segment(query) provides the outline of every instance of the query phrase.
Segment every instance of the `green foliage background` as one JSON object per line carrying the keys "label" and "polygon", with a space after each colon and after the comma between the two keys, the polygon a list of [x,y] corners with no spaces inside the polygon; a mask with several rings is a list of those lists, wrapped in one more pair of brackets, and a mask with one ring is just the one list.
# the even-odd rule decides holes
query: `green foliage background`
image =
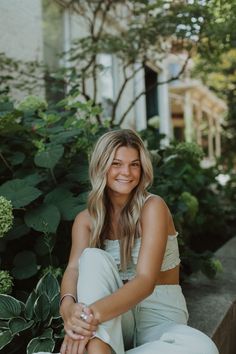
{"label": "green foliage background", "polygon": [[[59,283],[69,255],[71,227],[76,214],[86,207],[87,194],[90,188],[88,177],[88,159],[93,145],[97,138],[114,124],[118,104],[126,86],[134,76],[130,71],[137,62],[142,70],[147,61],[147,51],[155,54],[158,49],[163,57],[170,51],[184,50],[191,55],[199,53],[198,77],[226,98],[230,107],[225,136],[229,147],[223,151],[232,152],[235,145],[235,18],[236,10],[235,1],[225,4],[218,0],[207,1],[175,2],[160,0],[153,2],[147,0],[110,2],[112,1],[84,1],[85,10],[92,10],[93,16],[89,21],[96,22],[98,14],[104,14],[104,23],[100,21],[100,26],[92,26],[88,37],[77,39],[70,53],[71,66],[49,73],[47,68],[36,63],[26,63],[10,59],[0,52],[0,195],[11,201],[14,217],[13,227],[7,233],[5,227],[0,240],[0,349],[3,354],[26,352],[58,350],[63,335],[62,324],[58,314]],[[182,280],[194,271],[200,270],[212,278],[222,267],[213,257],[213,252],[235,234],[236,194],[236,178],[232,170],[234,156],[229,166],[225,160],[206,170],[201,167],[202,152],[196,145],[173,142],[167,149],[160,148],[161,135],[152,127],[140,132],[152,154],[155,177],[151,191],[162,196],[166,201],[174,217],[179,236],[182,265]],[[97,63],[97,56],[101,53],[115,54],[123,64],[124,81],[116,101],[112,102],[112,113],[109,121],[102,122],[101,104],[96,88],[98,75],[104,68]],[[108,14],[116,19],[115,5],[122,3],[134,9],[128,19],[128,25],[123,33],[108,33],[103,29]],[[15,89],[27,89],[30,95],[36,87],[44,86],[45,71],[52,84],[47,86],[48,102],[33,96],[27,96],[25,100],[16,106],[11,94],[11,84],[15,83]],[[224,171],[230,174],[230,179],[224,187],[215,178]],[[93,97],[86,88],[86,81],[89,77],[94,80]],[[60,2],[76,12],[79,1]],[[55,99],[55,94],[64,97],[66,83],[71,83],[69,92],[63,100]],[[11,221],[11,215],[3,212],[3,223]],[[173,48],[163,45],[168,38],[172,39]],[[121,123],[127,114],[127,110],[120,117]],[[53,10],[52,2],[43,1]]]}

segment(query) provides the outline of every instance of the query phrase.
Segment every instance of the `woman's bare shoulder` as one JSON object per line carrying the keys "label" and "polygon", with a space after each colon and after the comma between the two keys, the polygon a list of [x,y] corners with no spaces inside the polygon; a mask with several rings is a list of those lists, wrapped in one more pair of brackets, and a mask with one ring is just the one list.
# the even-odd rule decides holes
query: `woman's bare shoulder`
{"label": "woman's bare shoulder", "polygon": [[171,212],[167,204],[163,198],[158,195],[156,195],[152,194],[147,200],[145,203],[144,208],[146,208],[146,213],[152,213],[153,216],[154,212],[157,216],[161,214],[164,218],[165,217],[168,222],[168,231],[171,235],[176,233],[176,231]]}
{"label": "woman's bare shoulder", "polygon": [[170,210],[169,209],[165,201],[161,196],[153,194],[149,194],[144,205],[144,208],[149,209],[154,207],[160,209],[158,208],[162,208],[168,210]]}
{"label": "woman's bare shoulder", "polygon": [[78,213],[74,221],[75,226],[76,225],[80,225],[89,229],[91,228],[91,219],[90,215],[88,211],[88,209],[86,209]]}
{"label": "woman's bare shoulder", "polygon": [[141,213],[141,222],[143,222],[146,220],[150,221],[152,218],[153,222],[157,219],[157,216],[168,218],[169,210],[163,198],[157,195],[151,194],[146,200],[143,206]]}

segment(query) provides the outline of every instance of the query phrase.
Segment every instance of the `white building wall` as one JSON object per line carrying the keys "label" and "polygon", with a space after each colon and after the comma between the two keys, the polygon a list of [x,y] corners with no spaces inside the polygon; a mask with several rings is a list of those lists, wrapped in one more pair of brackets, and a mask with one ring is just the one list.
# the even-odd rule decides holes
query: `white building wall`
{"label": "white building wall", "polygon": [[0,3],[0,51],[5,53],[9,57],[27,61],[34,60],[42,60],[43,56],[42,27],[42,21],[41,0],[1,0]]}
{"label": "white building wall", "polygon": [[[43,48],[42,25],[42,15],[41,0],[0,0],[0,51],[10,58],[25,61],[42,61],[43,57]],[[14,97],[20,99],[25,95],[23,92],[14,90]],[[42,96],[44,95],[44,89],[40,89],[36,92]]]}

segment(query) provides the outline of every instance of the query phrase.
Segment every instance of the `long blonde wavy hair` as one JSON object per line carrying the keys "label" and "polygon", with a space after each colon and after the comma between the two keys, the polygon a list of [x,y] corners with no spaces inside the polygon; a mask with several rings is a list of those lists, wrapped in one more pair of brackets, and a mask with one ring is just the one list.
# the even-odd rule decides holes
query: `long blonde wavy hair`
{"label": "long blonde wavy hair", "polygon": [[107,173],[113,161],[117,148],[122,146],[136,148],[139,154],[141,165],[141,175],[139,183],[132,192],[128,201],[124,207],[121,213],[118,225],[118,234],[122,236],[119,238],[120,245],[121,265],[121,269],[125,270],[131,258],[131,252],[135,238],[140,237],[140,228],[139,221],[140,215],[147,193],[147,188],[151,185],[153,178],[153,169],[149,154],[142,140],[137,133],[129,129],[121,129],[107,132],[98,139],[91,157],[89,171],[92,188],[88,200],[88,210],[92,220],[92,227],[91,232],[90,247],[104,248],[104,241],[111,232],[111,221],[109,217],[112,206],[106,191]]}

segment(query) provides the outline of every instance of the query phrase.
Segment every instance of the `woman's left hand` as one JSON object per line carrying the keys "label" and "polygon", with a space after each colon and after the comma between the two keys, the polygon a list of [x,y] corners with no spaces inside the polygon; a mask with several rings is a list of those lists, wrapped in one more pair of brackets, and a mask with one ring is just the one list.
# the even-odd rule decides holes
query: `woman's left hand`
{"label": "woman's left hand", "polygon": [[[94,317],[92,312],[90,308],[80,303],[76,303],[70,304],[70,308],[66,307],[66,311],[62,308],[63,304],[62,302],[61,311],[62,316],[64,323],[64,329],[66,333],[70,337],[75,340],[81,340],[85,336],[89,337],[93,336],[94,333],[97,329],[98,325],[98,321]],[[84,318],[80,317],[84,314]]]}

